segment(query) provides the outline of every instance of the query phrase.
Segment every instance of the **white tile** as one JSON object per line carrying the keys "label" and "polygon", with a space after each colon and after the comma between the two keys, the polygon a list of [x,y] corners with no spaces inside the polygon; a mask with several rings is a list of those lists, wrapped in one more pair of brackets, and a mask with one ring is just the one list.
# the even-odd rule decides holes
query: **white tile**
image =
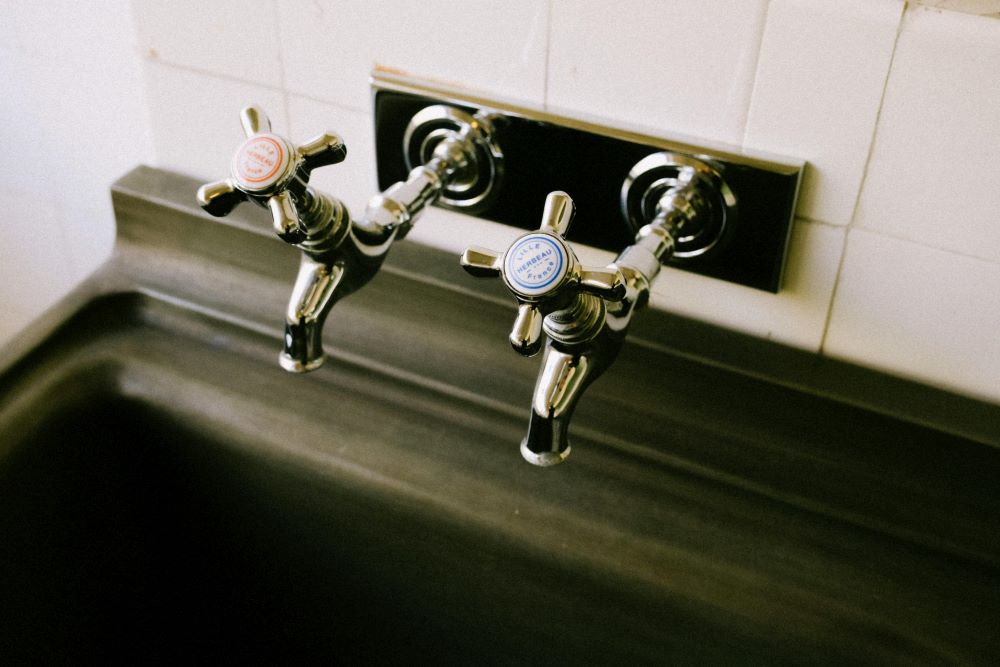
{"label": "white tile", "polygon": [[4,207],[3,233],[0,238],[0,314],[9,308],[30,317],[38,315],[69,291],[74,286],[77,276],[72,265],[68,239],[63,232],[67,212],[60,205],[58,200],[51,197],[42,185],[32,190],[3,185],[0,189],[0,200]]}
{"label": "white tile", "polygon": [[193,175],[206,180],[216,180],[228,176],[230,160],[244,138],[239,119],[239,110],[250,104],[258,104],[268,114],[275,132],[287,136],[289,131],[283,94],[272,89],[154,63],[146,63],[146,69],[156,161],[159,167]]}
{"label": "white tile", "polygon": [[824,0],[772,0],[768,13],[747,124],[745,145],[807,160],[797,213],[807,218],[835,224],[849,224],[857,200],[904,4],[898,0],[844,0],[834,3]]}
{"label": "white tile", "polygon": [[[4,149],[0,154],[0,165],[6,186],[24,194],[36,209],[10,214],[21,202],[2,200],[11,220],[0,226],[0,257],[7,263],[9,254],[19,253],[40,265],[17,268],[19,276],[27,271],[34,283],[32,291],[50,295],[61,294],[70,284],[93,270],[109,255],[115,230],[109,189],[114,181],[136,165],[152,158],[141,64],[138,59],[130,3],[126,0],[111,0],[94,5],[47,0],[29,4],[16,3],[0,23],[0,81],[4,81],[4,94],[0,96],[0,124],[4,129]],[[23,217],[31,229],[21,227],[14,219]],[[0,271],[15,271],[14,266],[6,265]]]}
{"label": "white tile", "polygon": [[150,59],[233,77],[250,82],[280,87],[282,80],[277,13],[274,0],[172,0],[168,2],[134,2],[134,10],[142,53]]}
{"label": "white tile", "polygon": [[956,391],[1000,403],[1000,336],[996,333],[1000,315],[1000,265],[864,231],[852,229],[824,349],[826,353]]}
{"label": "white tile", "polygon": [[996,184],[1000,168],[1000,20],[916,7],[906,13],[878,125],[872,155],[859,203],[857,223],[871,230],[994,261],[1000,261],[1000,187]]}
{"label": "white tile", "polygon": [[418,3],[399,0],[321,0],[311,3],[283,0],[279,1],[286,83],[289,91],[364,111],[370,108],[369,74],[375,65],[428,78],[449,81],[512,98],[541,103],[544,89],[547,4],[533,0],[509,0],[503,3],[480,0],[458,3],[451,0],[424,0]]}
{"label": "white tile", "polygon": [[811,351],[818,351],[821,343],[844,244],[845,229],[828,225],[797,220],[793,229],[783,283],[780,293],[774,294],[666,267],[653,285],[651,302],[654,306],[725,327]]}
{"label": "white tile", "polygon": [[766,6],[763,0],[704,0],[699,2],[627,0],[611,3],[604,0],[552,0],[549,58],[548,105],[561,111],[576,111],[673,133],[696,136],[719,142],[738,144],[742,141]]}
{"label": "white tile", "polygon": [[291,94],[289,98],[290,138],[295,142],[302,142],[324,131],[333,131],[342,137],[347,147],[347,157],[344,162],[314,171],[310,181],[312,185],[336,197],[346,204],[355,217],[360,217],[369,198],[377,193],[373,122],[370,114],[359,112],[297,96]]}

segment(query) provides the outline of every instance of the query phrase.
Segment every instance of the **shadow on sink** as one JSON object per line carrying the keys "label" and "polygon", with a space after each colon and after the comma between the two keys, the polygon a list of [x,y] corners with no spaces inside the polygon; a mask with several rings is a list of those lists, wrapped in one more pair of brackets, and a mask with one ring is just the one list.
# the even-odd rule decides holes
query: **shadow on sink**
{"label": "shadow on sink", "polygon": [[344,663],[405,662],[425,657],[439,663],[500,662],[588,662],[605,657],[651,659],[650,646],[664,631],[662,610],[645,609],[640,595],[627,598],[489,535],[413,512],[380,494],[361,494],[302,466],[273,460],[237,443],[214,440],[157,408],[109,393],[65,406],[22,437],[0,466],[0,645],[6,658],[18,662],[170,662],[205,661],[285,663],[307,661]]}

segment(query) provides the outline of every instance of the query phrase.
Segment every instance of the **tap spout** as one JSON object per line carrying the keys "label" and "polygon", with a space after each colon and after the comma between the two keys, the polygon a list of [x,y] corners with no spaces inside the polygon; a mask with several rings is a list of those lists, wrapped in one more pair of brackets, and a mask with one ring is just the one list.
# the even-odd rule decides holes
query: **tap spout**
{"label": "tap spout", "polygon": [[299,270],[286,313],[284,348],[279,357],[279,363],[287,372],[304,373],[318,368],[325,359],[322,343],[322,333],[326,318],[336,300],[338,288],[344,276],[344,264],[317,262],[304,253],[301,258]]}
{"label": "tap spout", "polygon": [[562,462],[570,455],[570,447],[568,436],[569,424],[578,401],[585,387],[593,379],[588,356],[558,351],[551,345],[546,345],[541,368],[535,386],[527,434],[521,443],[521,454],[528,462],[540,466],[550,466]]}
{"label": "tap spout", "polygon": [[[311,222],[317,215],[304,216],[300,222],[295,216],[300,213],[311,213],[330,198],[307,189],[298,195],[309,207],[302,205],[281,216],[283,232],[286,227],[291,231],[286,234],[303,253],[298,276],[287,309],[283,352],[279,358],[280,365],[288,371],[302,373],[320,368],[324,360],[321,337],[326,317],[336,302],[367,284],[377,273],[394,242],[403,239],[422,212],[441,197],[447,188],[475,158],[475,143],[461,131],[448,131],[438,142],[427,162],[411,169],[406,180],[396,183],[371,199],[361,219],[351,219],[345,207],[333,202],[326,207],[334,218],[334,224],[320,225]],[[300,227],[305,227],[304,241],[291,235],[301,233]]]}
{"label": "tap spout", "polygon": [[571,448],[568,436],[569,426],[578,403],[589,385],[601,375],[613,362],[621,348],[624,337],[606,327],[595,339],[585,344],[563,345],[550,339],[546,344],[540,371],[535,384],[527,433],[521,443],[521,453],[525,460],[539,466],[551,466],[562,462],[569,456]]}

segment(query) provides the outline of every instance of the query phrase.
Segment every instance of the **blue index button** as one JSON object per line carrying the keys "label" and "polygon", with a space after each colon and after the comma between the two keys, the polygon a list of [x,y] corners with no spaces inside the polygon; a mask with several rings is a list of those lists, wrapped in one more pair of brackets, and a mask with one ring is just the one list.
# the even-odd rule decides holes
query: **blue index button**
{"label": "blue index button", "polygon": [[505,276],[509,285],[514,291],[526,296],[537,296],[545,293],[557,286],[566,273],[569,264],[566,250],[562,244],[549,235],[543,234],[530,234],[519,239],[507,252],[505,262]]}

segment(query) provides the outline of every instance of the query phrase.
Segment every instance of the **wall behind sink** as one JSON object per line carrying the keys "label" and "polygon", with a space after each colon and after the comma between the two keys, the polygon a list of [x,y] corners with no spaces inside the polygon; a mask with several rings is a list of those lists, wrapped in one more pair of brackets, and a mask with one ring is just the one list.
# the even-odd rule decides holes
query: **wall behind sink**
{"label": "wall behind sink", "polygon": [[144,92],[143,70],[131,8],[127,0],[87,3],[59,0],[9,0],[0,6],[0,208],[0,341],[12,335],[92,271],[110,252],[115,237],[108,185],[140,161],[153,159],[153,145]]}
{"label": "wall behind sink", "polygon": [[[467,2],[346,0],[247,0],[75,3],[17,3],[0,30],[0,72],[13,93],[0,102],[8,145],[1,158],[8,178],[0,193],[8,219],[0,230],[0,306],[4,311],[0,333],[14,331],[101,262],[109,253],[112,223],[105,189],[130,166],[143,161],[206,179],[221,178],[240,139],[238,108],[253,101],[267,109],[277,129],[299,140],[326,128],[342,133],[350,149],[347,163],[317,172],[316,180],[359,212],[375,188],[368,74],[377,65],[442,80],[567,113],[584,113],[667,133],[680,133],[803,158],[810,163],[794,228],[785,288],[776,296],[669,269],[659,278],[655,306],[1000,403],[1000,85],[1000,0],[930,0],[920,4],[889,0],[709,0],[703,2],[622,0],[520,0]],[[432,209],[409,237],[457,252],[468,242],[500,246],[516,232]],[[608,261],[611,255],[585,250],[588,261]]]}

